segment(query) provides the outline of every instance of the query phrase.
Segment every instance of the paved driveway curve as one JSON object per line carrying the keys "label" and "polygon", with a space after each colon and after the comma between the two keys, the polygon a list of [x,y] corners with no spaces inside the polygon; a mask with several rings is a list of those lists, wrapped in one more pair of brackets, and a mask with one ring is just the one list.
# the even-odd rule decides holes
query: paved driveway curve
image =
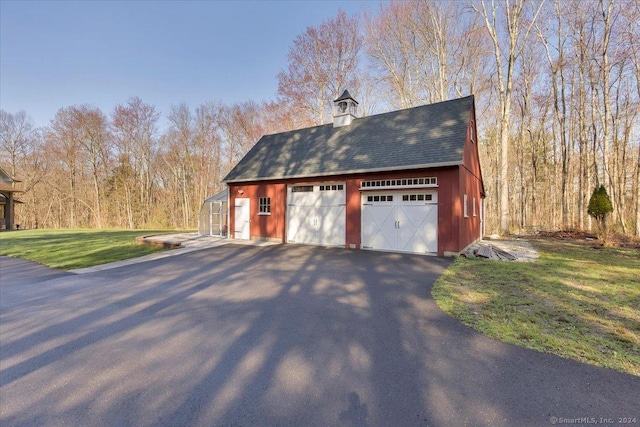
{"label": "paved driveway curve", "polygon": [[[0,258],[0,425],[210,426],[214,425],[475,426],[553,425],[578,420],[577,425],[604,418],[617,425],[618,417],[639,417],[640,378],[497,342],[466,327],[439,310],[430,297],[431,284],[450,261],[438,258],[288,245],[257,247],[227,245],[105,271],[80,275],[62,274],[19,260]],[[32,267],[34,279],[26,283],[21,267]]]}

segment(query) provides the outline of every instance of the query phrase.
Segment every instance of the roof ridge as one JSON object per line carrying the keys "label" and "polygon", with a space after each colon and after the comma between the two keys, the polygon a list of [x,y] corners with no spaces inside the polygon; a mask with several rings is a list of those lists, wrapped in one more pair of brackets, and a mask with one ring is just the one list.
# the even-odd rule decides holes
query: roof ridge
{"label": "roof ridge", "polygon": [[331,123],[262,136],[243,158],[224,178],[223,182],[235,182],[271,179],[281,179],[303,176],[317,176],[330,174],[413,168],[433,167],[460,163],[462,161],[469,121],[473,110],[474,95],[357,118],[348,126],[334,128]]}
{"label": "roof ridge", "polygon": [[[374,117],[382,116],[382,115],[395,113],[412,110],[425,107],[432,107],[441,104],[457,101],[461,101],[468,98],[474,98],[473,94],[463,97],[455,98],[443,101],[439,101],[434,103],[427,104],[423,104],[411,107],[383,112],[355,118],[353,122]],[[268,136],[284,134],[292,132],[298,132],[304,130],[318,128],[325,126],[329,126],[333,127],[333,123],[323,123],[325,124],[311,126],[289,130],[288,131],[278,132],[268,134],[264,134],[258,141],[264,136]]]}

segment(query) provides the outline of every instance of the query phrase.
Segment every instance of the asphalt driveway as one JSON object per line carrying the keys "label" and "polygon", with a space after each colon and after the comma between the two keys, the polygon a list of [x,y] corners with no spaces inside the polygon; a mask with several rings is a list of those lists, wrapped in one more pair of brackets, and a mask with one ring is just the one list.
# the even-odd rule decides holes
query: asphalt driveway
{"label": "asphalt driveway", "polygon": [[383,426],[474,426],[583,424],[604,419],[617,426],[620,417],[639,417],[640,378],[497,342],[467,328],[439,310],[429,295],[432,283],[450,262],[446,259],[418,256],[288,245],[250,247],[231,244],[133,265],[82,275],[56,272],[21,260],[0,258],[0,425],[209,426],[218,425]]}

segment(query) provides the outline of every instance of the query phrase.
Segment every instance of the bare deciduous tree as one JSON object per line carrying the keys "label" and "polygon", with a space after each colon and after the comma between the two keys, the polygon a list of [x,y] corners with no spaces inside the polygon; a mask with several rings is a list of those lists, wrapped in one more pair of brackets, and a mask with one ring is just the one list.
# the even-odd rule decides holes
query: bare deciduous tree
{"label": "bare deciduous tree", "polygon": [[331,112],[332,102],[343,90],[356,85],[358,80],[356,72],[359,53],[362,43],[358,28],[358,21],[354,18],[349,18],[344,11],[340,11],[337,17],[321,24],[317,27],[308,27],[306,31],[295,39],[288,55],[288,69],[278,72],[278,94],[306,112],[311,120],[316,124],[323,124]]}
{"label": "bare deciduous tree", "polygon": [[474,6],[475,10],[484,18],[487,31],[493,43],[496,69],[498,96],[500,108],[500,124],[499,128],[500,152],[500,231],[505,234],[509,233],[510,222],[509,205],[509,144],[513,79],[517,59],[521,52],[543,3],[534,4],[537,8],[528,13],[524,6],[528,3],[524,0],[506,0],[500,1],[492,0],[488,10],[486,2],[482,0],[479,7]]}
{"label": "bare deciduous tree", "polygon": [[111,129],[113,134],[118,160],[117,176],[114,177],[114,195],[119,200],[123,196],[128,228],[134,228],[141,224],[146,224],[150,221],[152,206],[153,164],[157,150],[155,137],[159,118],[159,114],[153,106],[145,103],[139,98],[133,97],[126,104],[116,106],[111,117]]}
{"label": "bare deciduous tree", "polygon": [[[108,121],[98,109],[80,106],[60,109],[47,129],[34,130],[26,113],[0,113],[2,167],[24,181],[16,219],[31,226],[64,227],[80,226],[193,227],[201,200],[224,187],[220,180],[263,134],[286,131],[326,121],[332,100],[346,87],[358,99],[365,115],[474,93],[479,133],[478,143],[487,193],[486,229],[490,233],[516,227],[527,230],[575,227],[591,230],[595,224],[586,209],[592,189],[604,184],[613,204],[611,230],[640,234],[640,0],[467,0],[463,2],[419,0],[411,2],[390,1],[365,19],[365,37],[359,35],[357,21],[341,12],[336,18],[306,30],[292,43],[287,70],[279,73],[279,99],[258,103],[250,101],[234,104],[206,103],[192,109],[184,104],[168,113],[169,126],[158,133],[159,112],[136,97],[115,108]],[[369,69],[359,68],[358,51],[365,42]]]}
{"label": "bare deciduous tree", "polygon": [[0,154],[6,159],[10,166],[8,172],[12,177],[17,178],[19,160],[30,152],[34,135],[33,136],[34,128],[32,123],[27,116],[26,112],[22,111],[12,114],[0,109]]}

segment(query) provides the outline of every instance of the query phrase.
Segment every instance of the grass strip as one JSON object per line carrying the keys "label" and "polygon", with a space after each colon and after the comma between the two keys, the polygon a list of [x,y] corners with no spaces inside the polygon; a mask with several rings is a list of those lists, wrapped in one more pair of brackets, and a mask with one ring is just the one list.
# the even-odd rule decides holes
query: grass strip
{"label": "grass strip", "polygon": [[63,270],[68,270],[89,267],[102,264],[141,256],[164,250],[164,249],[147,245],[140,245],[135,243],[136,236],[167,233],[167,230],[97,230],[83,229],[63,230],[43,229],[41,230],[28,230],[0,233],[0,255],[22,258]]}

